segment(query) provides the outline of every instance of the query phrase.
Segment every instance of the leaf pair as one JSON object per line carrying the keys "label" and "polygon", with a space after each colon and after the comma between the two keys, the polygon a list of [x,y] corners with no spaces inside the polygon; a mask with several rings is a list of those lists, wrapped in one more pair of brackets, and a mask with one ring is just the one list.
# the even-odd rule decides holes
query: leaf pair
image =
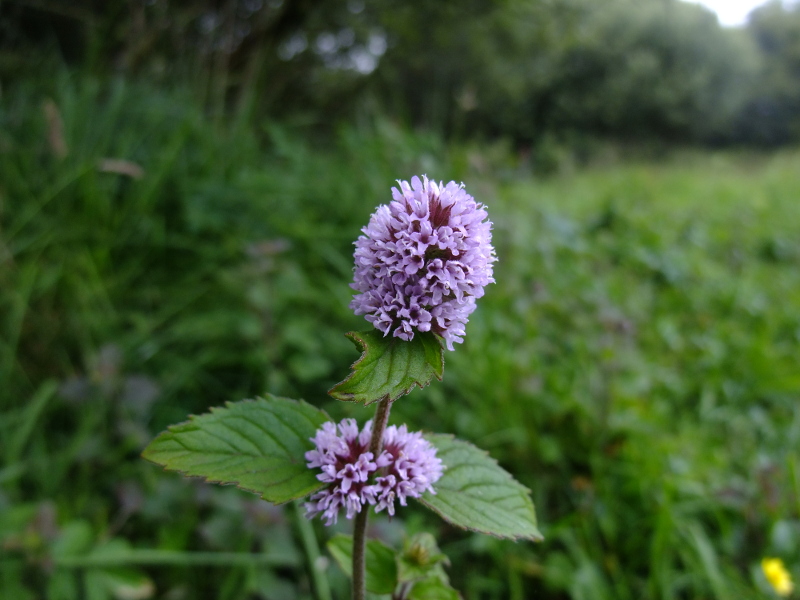
{"label": "leaf pair", "polygon": [[[279,504],[308,495],[327,485],[317,480],[316,473],[306,467],[305,452],[313,448],[310,440],[323,423],[331,420],[326,413],[304,402],[269,395],[263,398],[232,403],[200,416],[192,416],[188,422],[173,426],[158,436],[142,453],[146,459],[189,476],[198,476],[212,482],[235,485],[258,494],[264,499]],[[425,493],[419,501],[453,525],[503,538],[539,540],[541,536],[537,529],[534,508],[527,489],[516,481],[481,449],[448,435],[428,434],[425,438],[434,445],[445,467],[444,473],[435,486],[437,494]]]}

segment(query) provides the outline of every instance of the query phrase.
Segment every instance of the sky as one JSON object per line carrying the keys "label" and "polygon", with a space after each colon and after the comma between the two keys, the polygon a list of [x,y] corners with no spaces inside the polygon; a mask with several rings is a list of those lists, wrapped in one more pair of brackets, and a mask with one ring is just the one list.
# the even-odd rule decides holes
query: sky
{"label": "sky", "polygon": [[747,14],[753,9],[765,3],[767,0],[689,0],[705,6],[716,12],[722,25],[729,26],[734,26],[743,25],[746,21]]}

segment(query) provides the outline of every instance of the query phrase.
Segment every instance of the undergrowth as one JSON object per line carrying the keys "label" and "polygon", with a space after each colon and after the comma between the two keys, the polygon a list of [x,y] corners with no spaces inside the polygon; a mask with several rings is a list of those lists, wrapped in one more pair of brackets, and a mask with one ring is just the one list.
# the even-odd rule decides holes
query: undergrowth
{"label": "undergrowth", "polygon": [[[347,310],[353,240],[374,206],[387,201],[393,180],[424,172],[438,180],[464,180],[495,221],[496,281],[470,322],[464,347],[448,356],[446,379],[396,405],[394,417],[474,440],[533,490],[545,543],[512,544],[447,529],[413,510],[404,517],[406,531],[433,530],[452,561],[452,583],[468,598],[758,598],[766,589],[756,566],[763,555],[778,555],[795,568],[800,558],[797,447],[800,431],[798,351],[800,347],[800,197],[797,153],[766,156],[683,154],[660,164],[625,162],[538,180],[493,150],[449,147],[436,138],[379,120],[315,138],[299,126],[252,118],[208,119],[187,90],[158,90],[123,80],[103,84],[63,74],[52,82],[6,90],[0,110],[0,559],[0,598],[311,598],[307,564],[319,550],[293,506],[275,509],[237,490],[188,485],[139,459],[141,448],[163,426],[228,401],[267,392],[305,398],[339,418],[351,412],[321,395],[357,355],[340,331],[366,327]],[[376,522],[374,534],[396,541],[398,520]],[[335,598],[346,588],[344,575],[328,567]]]}

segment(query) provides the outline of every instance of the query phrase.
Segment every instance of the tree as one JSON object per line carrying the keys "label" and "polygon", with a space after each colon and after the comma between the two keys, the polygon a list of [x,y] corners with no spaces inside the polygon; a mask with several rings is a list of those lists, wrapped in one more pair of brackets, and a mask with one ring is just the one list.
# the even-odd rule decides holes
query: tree
{"label": "tree", "polygon": [[778,0],[773,0],[751,13],[746,29],[758,47],[761,54],[761,67],[758,79],[753,87],[750,101],[740,116],[740,136],[742,140],[767,145],[774,145],[786,143],[800,139],[800,5],[786,6]]}

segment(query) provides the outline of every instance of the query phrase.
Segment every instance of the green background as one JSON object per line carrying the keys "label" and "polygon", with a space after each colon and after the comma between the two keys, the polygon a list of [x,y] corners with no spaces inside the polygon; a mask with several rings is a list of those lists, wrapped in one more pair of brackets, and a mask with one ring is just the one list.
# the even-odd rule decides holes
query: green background
{"label": "green background", "polygon": [[[324,392],[345,377],[358,354],[343,333],[368,325],[349,311],[353,241],[396,180],[419,174],[461,182],[489,210],[498,257],[495,279],[469,321],[465,343],[446,353],[445,379],[396,401],[391,422],[461,437],[486,450],[533,493],[544,543],[510,542],[452,529],[419,505],[373,521],[372,534],[399,548],[405,532],[431,531],[450,560],[449,580],[467,599],[763,598],[770,592],[758,566],[763,556],[778,556],[798,575],[800,390],[800,157],[792,145],[798,134],[797,12],[770,3],[742,30],[721,30],[708,12],[677,2],[606,3],[573,2],[421,3],[190,2],[177,6],[154,3],[2,3],[0,11],[0,598],[326,599],[317,582],[324,577],[334,598],[347,598],[347,579],[324,550],[324,542],[351,523],[329,528],[305,521],[292,504],[276,508],[246,493],[164,473],[138,455],[158,432],[208,408],[266,392],[303,399],[338,418],[368,419],[372,409],[332,400]],[[378,61],[368,74],[343,61],[358,46]]]}

